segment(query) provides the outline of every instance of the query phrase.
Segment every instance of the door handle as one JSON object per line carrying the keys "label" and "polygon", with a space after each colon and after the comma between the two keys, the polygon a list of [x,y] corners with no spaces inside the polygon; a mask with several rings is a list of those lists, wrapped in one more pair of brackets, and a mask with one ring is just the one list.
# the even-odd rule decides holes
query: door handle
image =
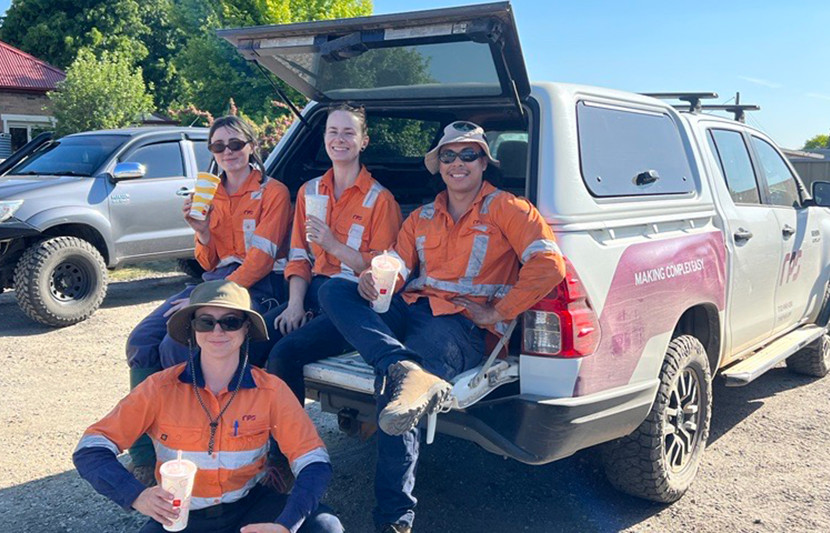
{"label": "door handle", "polygon": [[743,241],[747,241],[753,237],[753,233],[752,232],[741,227],[734,233],[734,238],[736,242]]}
{"label": "door handle", "polygon": [[796,230],[791,226],[789,224],[785,224],[782,230],[782,233],[785,238],[787,238],[794,234]]}
{"label": "door handle", "polygon": [[176,195],[182,197],[186,197],[195,192],[194,188],[182,187],[176,191]]}

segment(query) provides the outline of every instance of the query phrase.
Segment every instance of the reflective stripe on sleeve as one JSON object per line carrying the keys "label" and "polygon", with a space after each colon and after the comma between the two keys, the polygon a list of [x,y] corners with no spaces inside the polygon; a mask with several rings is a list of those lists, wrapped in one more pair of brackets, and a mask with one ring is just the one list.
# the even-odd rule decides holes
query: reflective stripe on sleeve
{"label": "reflective stripe on sleeve", "polygon": [[287,265],[287,259],[285,258],[280,258],[275,261],[272,270],[274,272],[284,272],[285,269]]}
{"label": "reflective stripe on sleeve", "polygon": [[523,252],[521,258],[521,262],[524,263],[528,261],[532,254],[539,252],[552,252],[561,255],[561,251],[556,242],[546,239],[540,239],[532,242]]}
{"label": "reflective stripe on sleeve", "polygon": [[243,264],[243,259],[236,256],[226,256],[228,257],[221,258],[216,268],[224,267],[235,264]]}
{"label": "reflective stripe on sleeve", "polygon": [[265,473],[264,471],[252,477],[242,488],[233,491],[227,492],[217,498],[191,497],[190,506],[191,510],[203,509],[221,503],[232,503],[239,500],[247,495],[250,490],[264,477]]}
{"label": "reflective stripe on sleeve", "polygon": [[330,463],[330,459],[326,449],[322,447],[318,447],[302,455],[290,463],[291,469],[296,478],[302,470],[304,468],[310,464],[318,462],[326,463]]}
{"label": "reflective stripe on sleeve", "polygon": [[278,245],[267,239],[261,236],[254,235],[251,240],[251,246],[262,251],[270,256],[270,257],[275,258],[277,254],[279,249]]}
{"label": "reflective stripe on sleeve", "polygon": [[307,251],[301,248],[292,248],[289,250],[288,259],[289,261],[300,260],[304,260],[312,262]]}
{"label": "reflective stripe on sleeve", "polygon": [[112,452],[114,455],[118,455],[121,451],[113,441],[102,435],[96,434],[89,435],[84,435],[80,440],[74,452],[84,448],[95,447],[105,448]]}
{"label": "reflective stripe on sleeve", "polygon": [[[399,273],[402,277],[405,282],[409,278],[410,271],[407,267],[405,262],[397,252],[393,251],[388,251],[387,253],[392,256],[396,258],[400,262],[401,266],[401,270]],[[422,262],[423,265],[423,261]]]}

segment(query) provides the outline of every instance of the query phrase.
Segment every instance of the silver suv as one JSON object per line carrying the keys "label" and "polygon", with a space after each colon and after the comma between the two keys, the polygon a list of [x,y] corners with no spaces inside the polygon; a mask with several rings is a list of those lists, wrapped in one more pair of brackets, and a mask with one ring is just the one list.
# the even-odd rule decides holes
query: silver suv
{"label": "silver suv", "polygon": [[207,128],[161,127],[84,132],[44,142],[0,177],[0,290],[14,287],[19,306],[32,319],[49,326],[66,326],[85,320],[99,307],[107,291],[107,269],[114,269],[128,263],[164,259],[180,259],[193,275],[193,232],[181,217],[181,193],[192,188],[197,171],[209,169],[212,159],[206,147]]}

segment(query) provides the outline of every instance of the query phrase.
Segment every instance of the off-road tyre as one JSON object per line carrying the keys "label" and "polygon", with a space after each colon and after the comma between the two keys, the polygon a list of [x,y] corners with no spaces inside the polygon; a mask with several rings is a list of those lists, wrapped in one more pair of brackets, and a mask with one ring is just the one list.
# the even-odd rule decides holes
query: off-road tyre
{"label": "off-road tyre", "polygon": [[107,292],[107,271],[103,258],[96,248],[88,242],[77,237],[61,236],[40,241],[27,249],[18,262],[14,276],[14,284],[19,307],[33,320],[49,326],[64,327],[80,322],[90,317],[99,307]]}
{"label": "off-road tyre", "polygon": [[661,370],[658,392],[648,416],[633,433],[601,447],[601,456],[607,478],[619,490],[638,497],[667,504],[681,498],[691,484],[697,472],[708,437],[711,417],[712,381],[707,355],[699,340],[689,334],[674,338],[670,343]]}
{"label": "off-road tyre", "polygon": [[787,368],[792,372],[799,374],[816,377],[825,377],[830,369],[830,335],[824,334],[820,338],[806,346],[788,358],[786,360]]}
{"label": "off-road tyre", "polygon": [[201,279],[205,271],[196,259],[178,259],[177,262],[178,270],[189,276],[197,279]]}

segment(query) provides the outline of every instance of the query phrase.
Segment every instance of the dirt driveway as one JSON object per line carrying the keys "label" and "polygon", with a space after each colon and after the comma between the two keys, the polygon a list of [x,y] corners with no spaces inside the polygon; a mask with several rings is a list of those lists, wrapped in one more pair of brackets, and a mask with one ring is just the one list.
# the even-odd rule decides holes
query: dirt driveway
{"label": "dirt driveway", "polygon": [[[544,467],[527,466],[486,453],[473,444],[439,435],[434,444],[425,448],[419,472],[417,532],[432,532],[683,531],[764,531],[830,531],[830,379],[818,380],[794,376],[778,367],[747,388],[729,389],[715,385],[715,410],[711,440],[695,485],[681,501],[669,506],[648,503],[616,493],[603,478],[592,453],[586,452]],[[31,323],[17,308],[12,294],[0,295],[0,504],[0,532],[134,532],[142,521],[136,513],[127,513],[94,492],[73,470],[70,456],[84,428],[108,411],[129,390],[123,348],[129,330],[160,301],[177,290],[187,278],[172,277],[113,283],[103,308],[86,322],[58,331]],[[336,473],[326,500],[338,511],[349,532],[370,532],[374,442],[362,443],[339,435],[334,419],[311,404],[307,406],[329,448]]]}

